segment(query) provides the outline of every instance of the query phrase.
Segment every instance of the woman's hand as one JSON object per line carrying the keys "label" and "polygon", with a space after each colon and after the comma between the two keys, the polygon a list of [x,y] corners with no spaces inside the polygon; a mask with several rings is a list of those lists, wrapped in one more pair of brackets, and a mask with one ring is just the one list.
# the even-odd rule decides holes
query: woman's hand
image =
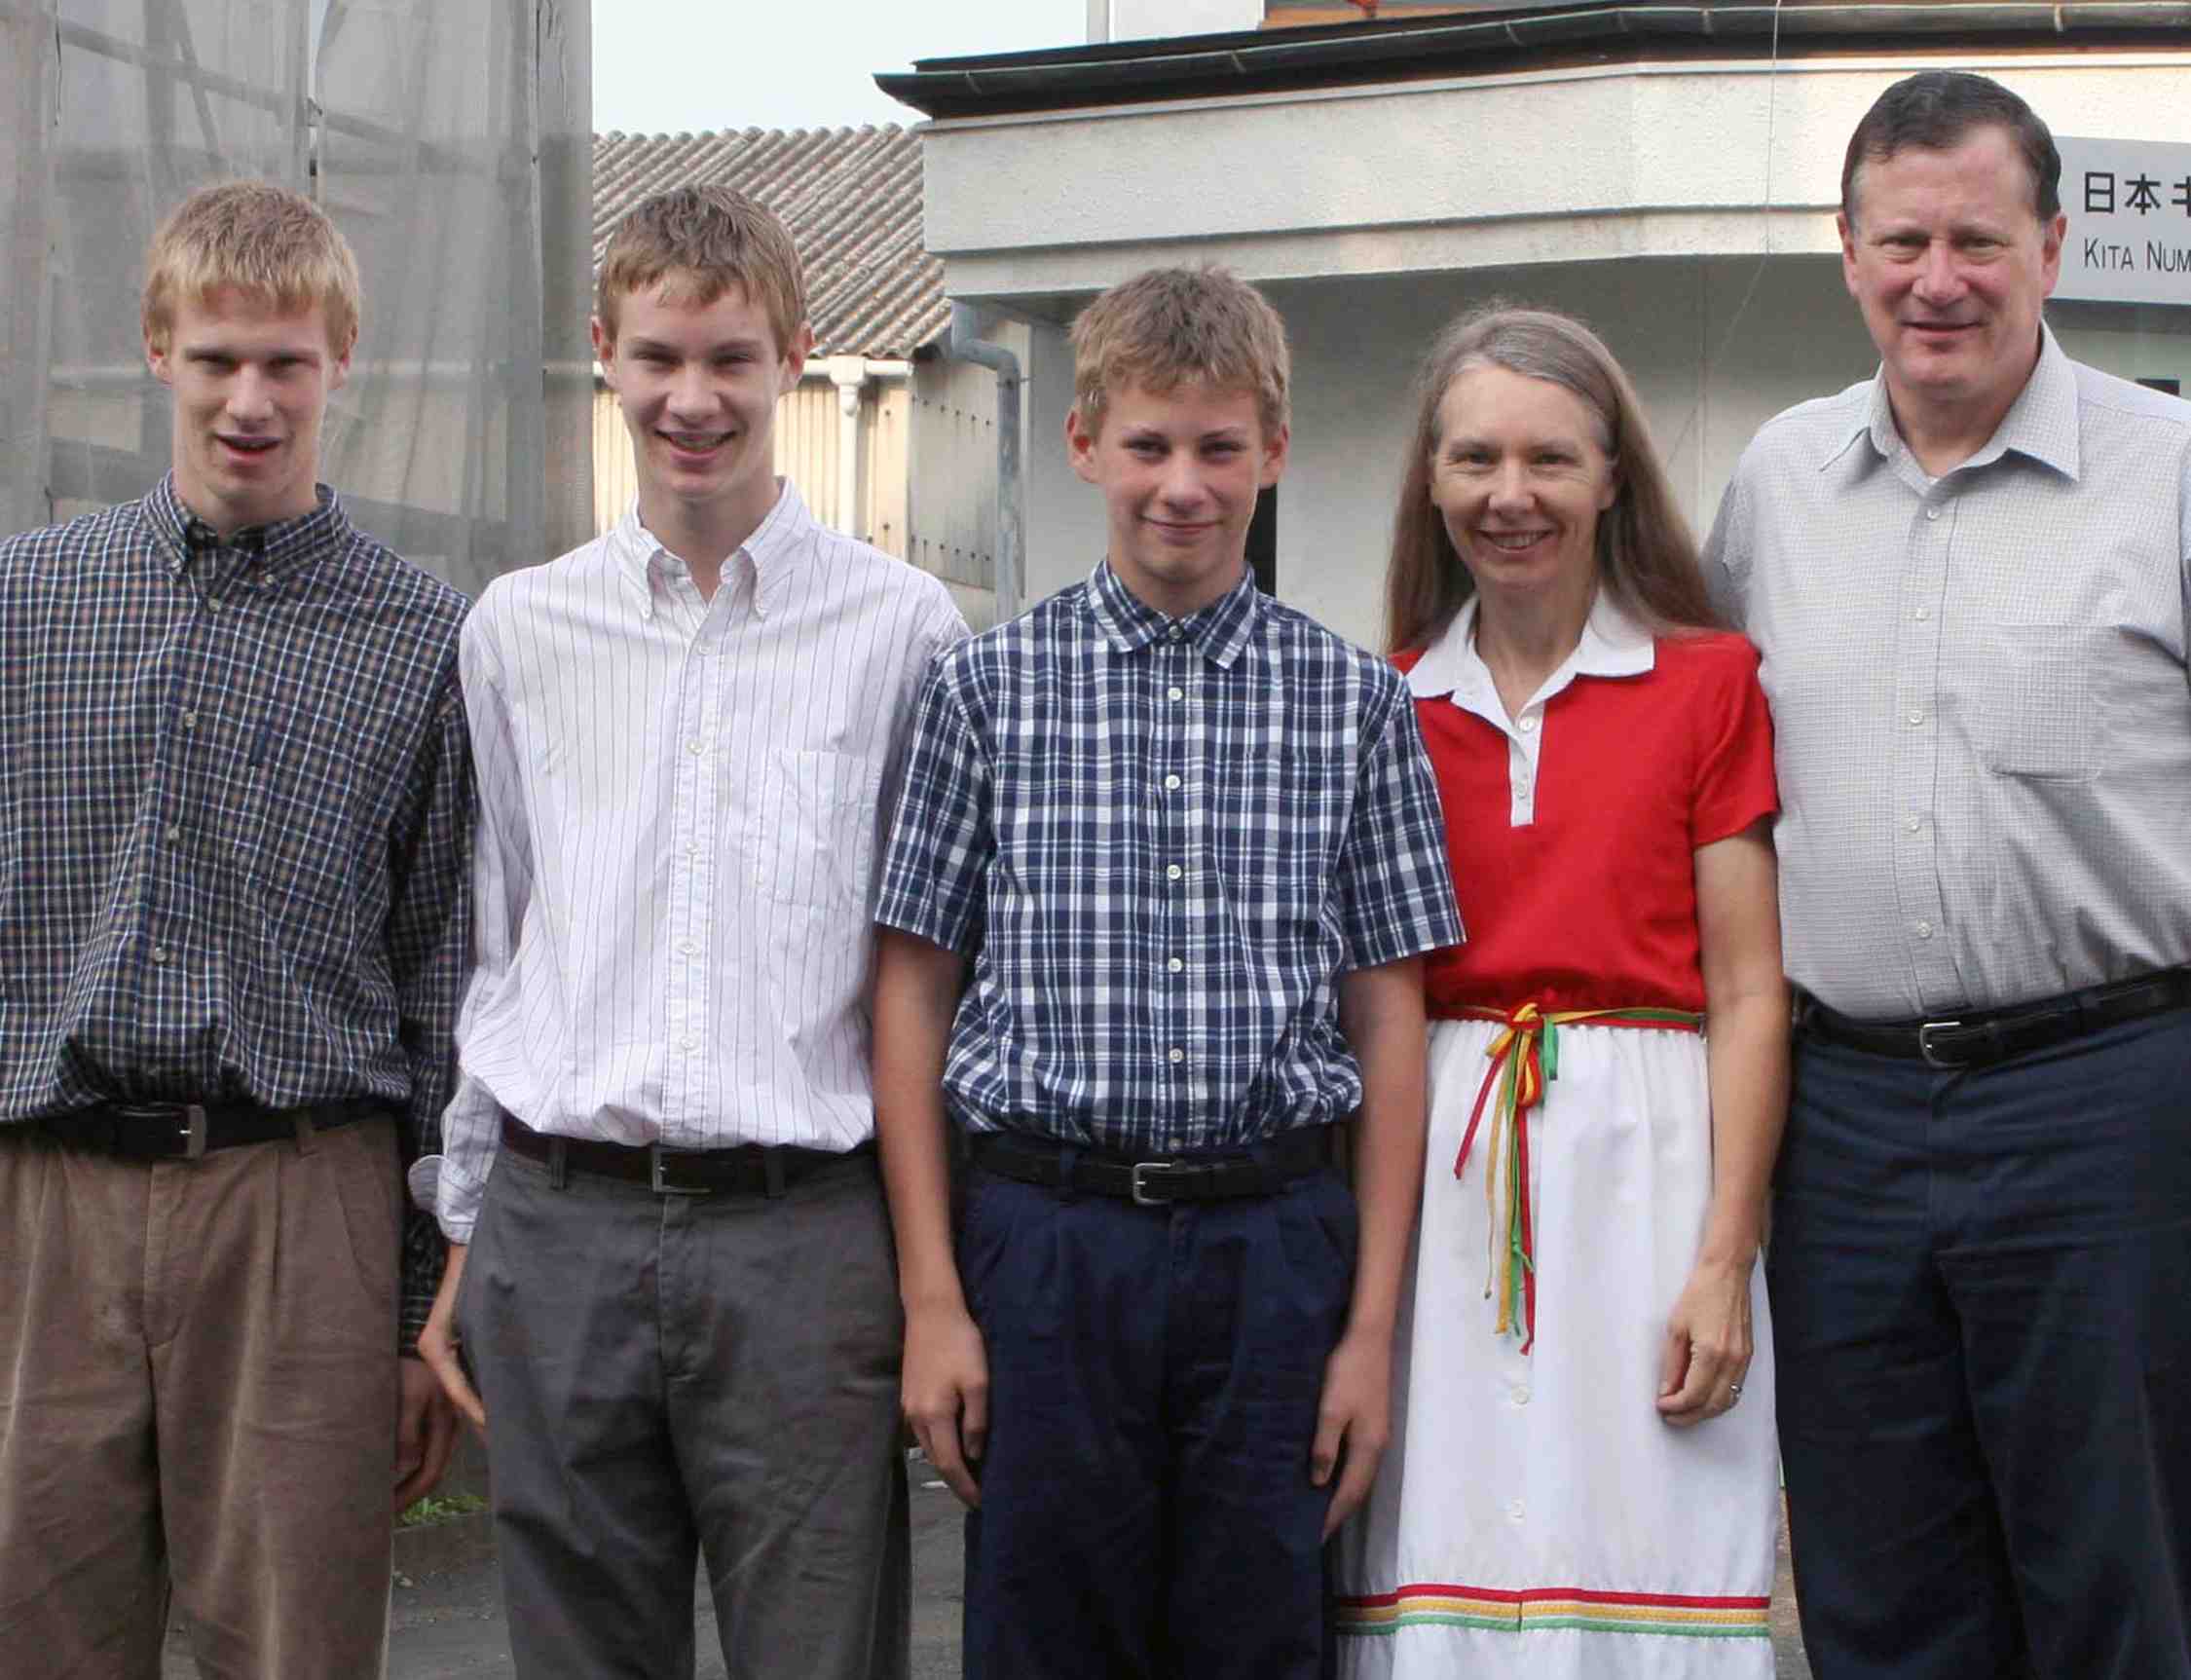
{"label": "woman's hand", "polygon": [[1699,1259],[1669,1317],[1656,1406],[1665,1423],[1686,1429],[1727,1411],[1737,1403],[1754,1350],[1750,1286],[1754,1259],[1746,1264]]}

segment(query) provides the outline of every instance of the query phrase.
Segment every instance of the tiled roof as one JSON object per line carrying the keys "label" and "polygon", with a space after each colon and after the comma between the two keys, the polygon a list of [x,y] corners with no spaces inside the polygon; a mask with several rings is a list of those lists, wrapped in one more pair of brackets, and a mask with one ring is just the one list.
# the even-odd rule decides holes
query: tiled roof
{"label": "tiled roof", "polygon": [[624,211],[651,193],[687,182],[722,182],[743,190],[782,215],[801,254],[818,355],[862,355],[875,358],[901,358],[937,336],[948,320],[940,262],[923,249],[921,155],[918,137],[901,127],[884,126],[854,129],[729,131],[673,135],[595,134],[593,144],[592,258],[596,274],[610,234]]}

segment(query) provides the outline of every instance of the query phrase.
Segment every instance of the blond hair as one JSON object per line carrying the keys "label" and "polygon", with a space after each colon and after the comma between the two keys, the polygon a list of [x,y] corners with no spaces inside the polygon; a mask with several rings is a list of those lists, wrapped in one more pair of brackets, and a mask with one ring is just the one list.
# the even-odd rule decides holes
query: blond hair
{"label": "blond hair", "polygon": [[712,305],[734,284],[767,315],[779,354],[787,353],[807,317],[801,264],[791,235],[774,212],[740,191],[722,185],[685,185],[651,196],[633,207],[616,224],[601,262],[595,312],[610,344],[616,339],[618,307],[624,296],[660,283],[669,303],[701,307]]}
{"label": "blond hair", "polygon": [[149,244],[140,318],[146,342],[159,351],[167,350],[179,301],[202,302],[222,287],[234,287],[284,313],[321,305],[331,349],[341,355],[354,343],[361,313],[361,288],[356,259],[347,241],[319,206],[294,191],[264,181],[241,180],[210,185],[194,192],[164,220]]}
{"label": "blond hair", "polygon": [[1075,405],[1081,425],[1092,436],[1098,433],[1108,398],[1133,385],[1162,395],[1187,381],[1253,393],[1266,438],[1274,437],[1289,424],[1289,352],[1282,320],[1260,292],[1225,269],[1207,267],[1151,269],[1107,290],[1082,311],[1070,330],[1075,361]]}
{"label": "blond hair", "polygon": [[1583,402],[1615,473],[1615,501],[1597,521],[1595,542],[1600,584],[1621,608],[1658,632],[1718,627],[1692,540],[1658,457],[1635,389],[1608,347],[1578,319],[1553,310],[1513,306],[1496,299],[1458,317],[1435,341],[1417,377],[1415,421],[1394,523],[1387,584],[1387,650],[1426,647],[1452,621],[1474,590],[1430,495],[1433,460],[1440,446],[1441,401],[1452,381],[1467,368],[1486,365],[1560,386]]}

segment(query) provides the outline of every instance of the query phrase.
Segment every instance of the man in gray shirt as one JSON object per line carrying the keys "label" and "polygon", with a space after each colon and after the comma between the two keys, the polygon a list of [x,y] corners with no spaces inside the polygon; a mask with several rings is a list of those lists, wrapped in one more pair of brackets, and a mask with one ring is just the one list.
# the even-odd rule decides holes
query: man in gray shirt
{"label": "man in gray shirt", "polygon": [[1770,1256],[1781,1432],[1806,1641],[1820,1675],[2167,1680],[2191,1674],[2191,406],[2070,361],[2040,317],[2061,261],[2060,160],[2048,130],[2017,95],[1984,77],[1930,70],[1889,88],[1850,139],[1838,220],[1846,280],[1883,360],[1876,378],[1775,418],[1744,453],[1707,548],[1717,598],[1759,646],[1776,723],[1784,945],[1800,999],[1795,1099],[1780,1167]]}

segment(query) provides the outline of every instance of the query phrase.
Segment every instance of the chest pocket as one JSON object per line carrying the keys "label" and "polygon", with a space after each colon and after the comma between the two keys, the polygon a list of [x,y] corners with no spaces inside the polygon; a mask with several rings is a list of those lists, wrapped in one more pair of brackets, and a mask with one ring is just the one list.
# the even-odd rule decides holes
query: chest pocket
{"label": "chest pocket", "polygon": [[354,732],[321,722],[276,718],[261,721],[247,748],[243,772],[245,790],[237,838],[245,874],[271,917],[282,921],[294,938],[331,946],[347,941],[355,907],[360,846],[368,835],[381,833],[382,772],[356,746]]}
{"label": "chest pocket", "polygon": [[1973,711],[1969,728],[1982,761],[1995,773],[2028,779],[2085,782],[2098,775],[2105,762],[2108,714],[2102,691],[2113,631],[2087,626],[2022,624],[1985,626],[1977,637],[1976,657],[1970,675]]}
{"label": "chest pocket", "polygon": [[876,846],[874,801],[880,766],[852,754],[772,748],[765,771],[753,849],[757,887],[763,896],[780,903],[864,913],[871,895]]}
{"label": "chest pocket", "polygon": [[1218,766],[1216,781],[1220,796],[1213,815],[1212,847],[1230,903],[1251,923],[1298,928],[1317,922],[1321,915],[1335,861],[1337,836],[1344,832],[1353,785],[1352,752],[1318,753],[1294,746],[1243,753]]}

